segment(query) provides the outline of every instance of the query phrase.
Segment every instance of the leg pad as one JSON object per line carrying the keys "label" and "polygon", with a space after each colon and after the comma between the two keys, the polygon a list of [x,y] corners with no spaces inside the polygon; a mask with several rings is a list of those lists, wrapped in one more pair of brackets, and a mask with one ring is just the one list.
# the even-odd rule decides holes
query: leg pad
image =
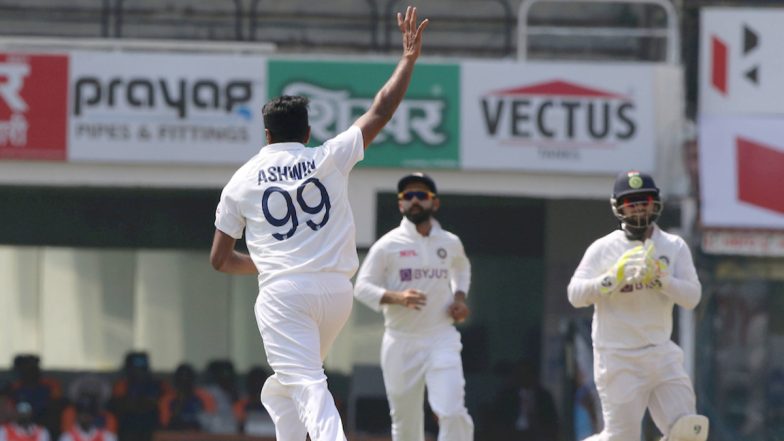
{"label": "leg pad", "polygon": [[669,434],[665,439],[668,441],[706,441],[708,436],[709,426],[709,421],[706,416],[696,415],[686,415],[681,417],[674,423],[670,429]]}

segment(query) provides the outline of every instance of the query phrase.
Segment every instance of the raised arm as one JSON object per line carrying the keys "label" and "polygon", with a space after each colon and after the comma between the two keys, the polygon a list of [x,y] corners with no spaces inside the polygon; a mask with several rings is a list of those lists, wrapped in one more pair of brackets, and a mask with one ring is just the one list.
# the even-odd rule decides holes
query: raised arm
{"label": "raised arm", "polygon": [[430,21],[426,18],[417,27],[417,19],[416,8],[410,6],[406,8],[405,16],[397,13],[397,22],[403,38],[403,54],[395,70],[384,86],[377,93],[369,110],[357,119],[354,125],[360,128],[363,136],[364,148],[367,148],[392,117],[403,98],[410,83],[415,63],[420,54],[422,42],[422,34]]}

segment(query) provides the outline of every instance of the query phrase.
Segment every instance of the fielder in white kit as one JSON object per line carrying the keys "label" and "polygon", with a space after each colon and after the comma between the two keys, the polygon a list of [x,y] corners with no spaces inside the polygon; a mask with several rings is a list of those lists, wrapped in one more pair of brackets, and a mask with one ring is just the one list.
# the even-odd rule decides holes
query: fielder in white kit
{"label": "fielder in white kit", "polygon": [[424,441],[424,422],[423,405],[425,386],[427,387],[429,404],[437,417],[439,425],[438,441],[473,441],[473,422],[464,405],[464,377],[461,358],[462,342],[453,323],[463,321],[470,313],[465,301],[470,283],[470,265],[458,236],[444,230],[432,216],[440,206],[434,181],[425,174],[416,173],[403,177],[398,184],[399,209],[404,216],[399,226],[386,234],[371,247],[358,275],[355,291],[356,298],[374,310],[383,311],[385,323],[381,354],[381,363],[392,423],[392,437],[394,441]]}
{"label": "fielder in white kit", "polygon": [[[358,265],[353,217],[348,200],[348,174],[356,163],[363,158],[364,151],[390,119],[405,95],[421,48],[422,34],[428,23],[426,19],[417,25],[416,9],[408,7],[404,17],[398,13],[397,20],[403,36],[403,55],[392,75],[376,96],[369,110],[348,129],[319,147],[306,148],[310,134],[306,98],[283,96],[268,102],[263,109],[267,145],[236,172],[224,189],[216,211],[215,230],[210,261],[217,270],[234,274],[259,274],[259,293],[255,307],[256,318],[273,374],[262,387],[261,400],[274,421],[277,441],[303,441],[308,433],[312,441],[346,441],[339,415],[327,386],[323,365],[325,356],[350,314],[353,300],[351,279]],[[244,232],[250,255],[234,251],[235,243]]]}
{"label": "fielder in white kit", "polygon": [[707,418],[696,414],[696,397],[690,379],[684,369],[683,352],[671,339],[673,306],[677,304],[692,310],[700,300],[701,288],[689,248],[681,237],[662,231],[654,222],[663,210],[658,190],[651,176],[635,171],[620,173],[615,182],[611,202],[613,212],[621,224],[621,228],[599,239],[589,246],[568,287],[568,299],[574,307],[594,306],[592,329],[594,352],[594,375],[601,402],[605,426],[602,432],[586,439],[592,441],[635,441],[640,439],[642,419],[647,407],[655,424],[668,441],[706,441],[709,425]]}

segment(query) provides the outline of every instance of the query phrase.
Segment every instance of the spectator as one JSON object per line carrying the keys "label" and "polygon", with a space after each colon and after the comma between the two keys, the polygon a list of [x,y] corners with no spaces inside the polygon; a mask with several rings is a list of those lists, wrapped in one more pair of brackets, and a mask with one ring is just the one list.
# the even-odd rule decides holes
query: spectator
{"label": "spectator", "polygon": [[237,376],[233,364],[230,360],[213,360],[208,365],[206,371],[208,384],[203,389],[211,396],[215,406],[215,412],[210,414],[205,420],[205,430],[214,433],[237,433],[238,429],[238,422],[233,410],[234,404],[239,400],[239,396],[237,388]]}
{"label": "spectator", "polygon": [[572,369],[574,373],[573,383],[574,390],[572,416],[573,420],[574,440],[582,440],[601,431],[603,427],[603,423],[601,415],[601,407],[596,386],[593,380],[593,356],[590,341],[590,321],[579,327],[574,336],[574,365]]}
{"label": "spectator", "polygon": [[[113,414],[102,407],[98,398],[89,394],[84,394],[73,404],[69,405],[64,409],[61,421],[61,431],[63,434],[75,428],[80,421],[78,404],[80,401],[89,400],[95,402],[95,410],[91,416],[91,423],[94,427],[116,435],[118,424],[116,417]],[[79,441],[77,438],[75,441]]]}
{"label": "spectator", "polygon": [[578,371],[575,378],[575,387],[573,414],[573,423],[575,435],[575,440],[582,440],[601,431],[601,427],[597,395],[593,381],[582,372]]}
{"label": "spectator", "polygon": [[118,419],[118,437],[120,441],[150,441],[153,432],[158,426],[158,402],[165,392],[165,385],[160,381],[154,378],[151,373],[147,354],[143,352],[130,352],[126,355],[123,372],[123,377],[114,384],[112,395],[108,408]]}
{"label": "spectator", "polygon": [[98,375],[90,373],[85,373],[75,378],[68,386],[68,396],[72,404],[67,405],[63,411],[61,418],[61,431],[66,432],[72,429],[77,423],[77,408],[76,404],[83,400],[94,400],[97,408],[94,418],[94,424],[97,428],[104,429],[115,434],[117,433],[117,420],[115,416],[105,408],[111,394],[111,386],[108,381]]}
{"label": "spectator", "polygon": [[558,439],[558,417],[553,397],[546,389],[537,382],[534,368],[529,361],[520,361],[515,363],[504,364],[499,368],[505,379],[505,383],[496,395],[491,421],[492,439],[511,441],[552,441]]}
{"label": "spectator", "polygon": [[98,398],[89,394],[85,394],[75,403],[74,408],[76,412],[75,424],[74,424],[60,436],[59,441],[116,441],[117,438],[115,433],[105,428],[105,421],[103,417]]}
{"label": "spectator", "polygon": [[184,363],[177,367],[173,378],[174,390],[166,394],[161,400],[159,406],[159,411],[161,427],[167,430],[203,430],[208,414],[215,412],[215,403],[211,396],[204,390],[195,386],[196,373],[191,365]]}
{"label": "spectator", "polygon": [[32,405],[25,401],[20,401],[16,404],[15,421],[4,425],[0,429],[0,441],[50,441],[49,431],[44,427],[34,422],[34,411]]}
{"label": "spectator", "polygon": [[11,398],[9,397],[7,389],[3,387],[4,388],[0,388],[0,426],[1,426],[13,420],[15,410]]}
{"label": "spectator", "polygon": [[271,374],[270,370],[261,366],[257,366],[250,369],[246,375],[245,386],[246,396],[235,403],[234,408],[234,413],[239,424],[240,429],[244,434],[259,436],[274,435],[274,425],[267,411],[260,401],[260,394],[265,381]]}
{"label": "spectator", "polygon": [[59,433],[60,415],[64,406],[64,401],[62,397],[62,390],[60,384],[57,380],[43,376],[40,367],[40,360],[38,356],[30,354],[21,354],[14,357],[13,368],[16,378],[11,384],[9,390],[9,396],[14,403],[27,402],[32,408],[32,418],[35,423],[45,426],[50,433]]}
{"label": "spectator", "polygon": [[80,374],[71,381],[68,386],[67,393],[68,398],[74,402],[78,401],[81,396],[86,394],[96,397],[100,406],[105,406],[111,396],[112,386],[105,377],[95,373],[90,372],[86,372]]}

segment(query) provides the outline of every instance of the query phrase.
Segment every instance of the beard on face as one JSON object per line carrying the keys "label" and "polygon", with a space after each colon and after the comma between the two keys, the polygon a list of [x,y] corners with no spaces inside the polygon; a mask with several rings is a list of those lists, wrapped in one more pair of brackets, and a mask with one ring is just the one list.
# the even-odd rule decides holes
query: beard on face
{"label": "beard on face", "polygon": [[626,224],[624,224],[623,229],[624,233],[628,240],[635,241],[644,241],[648,228],[648,226],[639,227]]}
{"label": "beard on face", "polygon": [[404,215],[407,219],[416,225],[418,225],[429,220],[433,213],[432,207],[427,209],[421,206],[417,205],[413,205],[406,210],[405,209]]}

